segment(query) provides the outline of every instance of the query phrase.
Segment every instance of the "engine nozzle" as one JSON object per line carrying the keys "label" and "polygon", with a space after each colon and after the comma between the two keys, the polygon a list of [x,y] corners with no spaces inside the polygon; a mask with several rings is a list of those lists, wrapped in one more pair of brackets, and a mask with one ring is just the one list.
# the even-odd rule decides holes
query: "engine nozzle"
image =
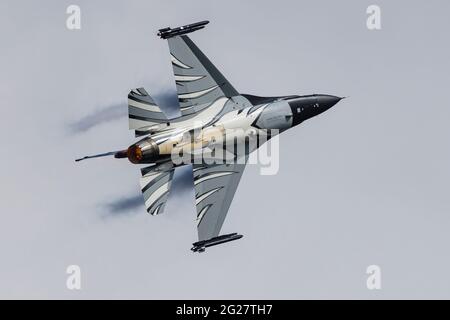
{"label": "engine nozzle", "polygon": [[132,164],[149,163],[153,163],[157,160],[159,153],[159,149],[157,144],[150,138],[145,139],[140,141],[130,146],[126,151],[126,156]]}

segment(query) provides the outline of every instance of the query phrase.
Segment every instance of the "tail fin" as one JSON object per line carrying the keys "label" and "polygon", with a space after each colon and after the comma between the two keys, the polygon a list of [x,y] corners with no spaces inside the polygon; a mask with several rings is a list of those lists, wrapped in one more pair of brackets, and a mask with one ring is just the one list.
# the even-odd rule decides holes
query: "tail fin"
{"label": "tail fin", "polygon": [[[164,126],[168,121],[167,116],[163,113],[158,105],[154,101],[144,88],[140,88],[130,91],[128,97],[129,123],[129,129],[135,130],[136,129],[140,129],[146,127],[153,127]],[[136,131],[136,135],[142,135],[137,132]]]}

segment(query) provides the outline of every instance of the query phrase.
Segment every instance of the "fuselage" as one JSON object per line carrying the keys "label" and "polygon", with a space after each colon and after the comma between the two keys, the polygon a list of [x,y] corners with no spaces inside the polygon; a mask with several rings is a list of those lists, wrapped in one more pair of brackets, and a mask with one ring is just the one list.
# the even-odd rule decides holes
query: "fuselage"
{"label": "fuselage", "polygon": [[142,130],[143,134],[148,133],[145,137],[132,145],[127,150],[126,155],[131,162],[136,164],[147,163],[165,163],[176,166],[194,162],[209,161],[214,158],[220,161],[232,161],[239,157],[246,156],[257,148],[263,143],[275,135],[295,126],[327,110],[342,99],[338,97],[329,95],[287,96],[279,97],[260,97],[249,95],[242,95],[230,98],[221,97],[215,101],[207,108],[186,119],[186,117],[176,118],[157,128],[150,128]]}

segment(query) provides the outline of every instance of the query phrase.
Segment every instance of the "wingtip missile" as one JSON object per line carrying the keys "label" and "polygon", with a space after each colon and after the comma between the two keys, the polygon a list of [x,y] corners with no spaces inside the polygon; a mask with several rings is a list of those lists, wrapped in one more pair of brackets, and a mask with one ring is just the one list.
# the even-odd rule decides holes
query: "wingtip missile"
{"label": "wingtip missile", "polygon": [[207,240],[204,240],[193,243],[193,247],[190,249],[194,252],[204,252],[206,248],[228,242],[240,239],[244,236],[236,233],[230,233],[232,234],[228,234],[215,237],[212,238]]}
{"label": "wingtip missile", "polygon": [[172,37],[189,33],[202,29],[210,22],[206,20],[174,28],[167,27],[165,28],[159,29],[157,34],[160,38],[165,39],[171,38]]}

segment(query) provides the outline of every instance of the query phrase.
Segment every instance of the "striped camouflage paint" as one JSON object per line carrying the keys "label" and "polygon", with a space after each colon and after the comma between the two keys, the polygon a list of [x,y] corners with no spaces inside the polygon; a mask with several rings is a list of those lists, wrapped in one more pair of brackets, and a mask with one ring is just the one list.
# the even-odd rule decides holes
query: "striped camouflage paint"
{"label": "striped camouflage paint", "polygon": [[158,170],[156,166],[152,166],[141,169],[142,175],[140,179],[141,191],[143,195],[147,212],[152,215],[157,215],[162,213],[164,209],[166,202],[168,198],[174,172],[174,168],[163,171]]}
{"label": "striped camouflage paint", "polygon": [[182,116],[188,115],[199,111],[208,106],[210,102],[216,100],[221,97],[230,97],[240,95],[220,72],[193,42],[187,35],[170,37],[168,41],[178,97]]}
{"label": "striped camouflage paint", "polygon": [[161,124],[167,122],[168,120],[165,114],[161,111],[159,106],[155,103],[151,96],[148,94],[144,88],[140,88],[130,91],[128,97],[129,125],[129,129],[133,130],[148,126]]}
{"label": "striped camouflage paint", "polygon": [[203,165],[193,165],[194,182],[197,212],[197,216],[195,221],[197,226],[199,241],[208,239],[218,236],[239,183],[241,177],[245,168],[245,164],[239,164],[234,163],[230,164],[211,165],[209,166]]}

